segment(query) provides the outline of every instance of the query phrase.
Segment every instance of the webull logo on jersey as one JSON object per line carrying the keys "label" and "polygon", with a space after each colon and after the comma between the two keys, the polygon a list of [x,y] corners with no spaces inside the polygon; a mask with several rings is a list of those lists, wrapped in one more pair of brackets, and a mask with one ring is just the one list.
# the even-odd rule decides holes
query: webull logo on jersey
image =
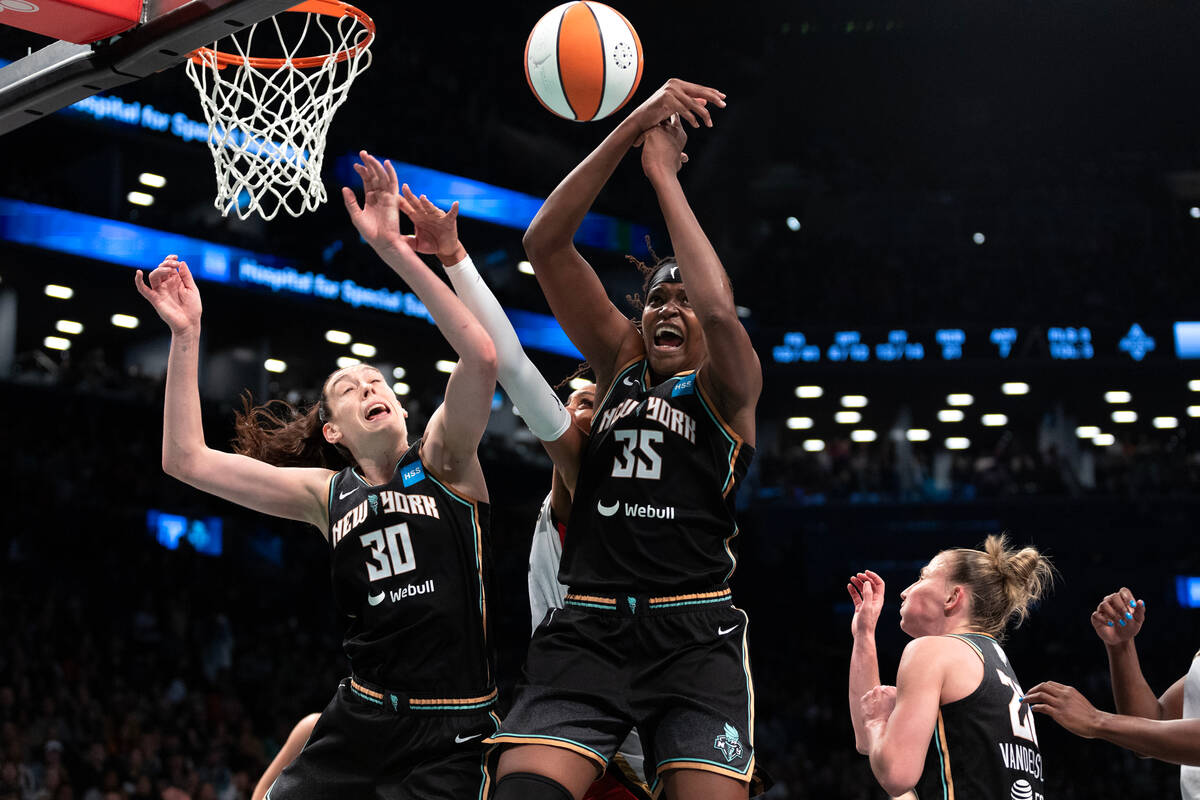
{"label": "webull logo on jersey", "polygon": [[718,736],[714,741],[714,748],[721,752],[728,764],[742,757],[744,753],[739,733],[731,724],[727,723],[724,726],[724,733]]}
{"label": "webull logo on jersey", "polygon": [[597,500],[597,510],[600,515],[606,517],[612,517],[623,510],[625,516],[632,518],[671,520],[676,519],[676,509],[672,506],[660,507],[648,505],[615,501],[611,504],[605,504],[601,498]]}
{"label": "webull logo on jersey", "polygon": [[393,589],[386,592],[381,591],[377,594],[368,594],[368,603],[372,606],[376,606],[382,603],[385,597],[394,603],[409,597],[432,593],[436,590],[433,578],[418,584],[409,584],[398,589]]}

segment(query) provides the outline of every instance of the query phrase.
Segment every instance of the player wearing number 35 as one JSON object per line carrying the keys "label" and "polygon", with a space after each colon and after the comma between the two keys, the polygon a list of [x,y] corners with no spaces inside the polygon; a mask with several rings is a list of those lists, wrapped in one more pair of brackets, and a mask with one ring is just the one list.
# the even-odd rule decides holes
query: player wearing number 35
{"label": "player wearing number 35", "polygon": [[849,705],[858,752],[869,755],[872,770],[883,789],[895,797],[914,789],[918,798],[970,798],[974,800],[1040,800],[1044,797],[1042,763],[1034,721],[1013,668],[1000,644],[1010,623],[1020,624],[1054,579],[1051,563],[1034,548],[1010,549],[1005,536],[988,536],[983,549],[953,549],[940,552],[921,571],[917,581],[900,593],[901,629],[913,638],[902,654],[895,686],[881,686],[873,634],[884,602],[884,581],[872,571],[852,575],[847,587],[855,606],[851,629],[854,638],[849,677]]}
{"label": "player wearing number 35", "polygon": [[[727,582],[736,567],[734,495],[748,465],[755,438],[755,408],[762,384],[760,364],[737,314],[728,277],[686,199],[677,173],[686,161],[684,125],[712,125],[710,109],[725,107],[722,93],[673,79],[632,112],[550,195],[523,238],[534,272],[558,321],[592,366],[599,398],[578,476],[558,580],[569,588],[562,609],[548,615],[534,633],[512,710],[492,741],[502,745],[496,800],[579,800],[634,726],[640,731],[651,788],[677,800],[747,798],[755,764],[753,691],[745,642],[747,619],[733,604]],[[658,199],[676,255],[647,269],[644,305],[636,322],[617,309],[595,273],[573,245],[573,237],[600,190],[631,148],[640,145],[643,171]]]}
{"label": "player wearing number 35", "polygon": [[[394,169],[362,152],[363,208],[349,189],[342,191],[352,223],[376,252],[417,294],[460,359],[422,436],[410,441],[405,412],[382,373],[362,363],[337,370],[324,381],[319,402],[303,413],[283,403],[248,410],[237,418],[236,454],[205,446],[197,378],[201,301],[187,264],[170,255],[150,274],[148,287],[139,269],[136,287],[171,329],[164,416],[163,467],[170,474],[203,491],[263,513],[313,524],[329,541],[335,600],[346,623],[344,646],[354,674],[341,682],[301,751],[266,792],[267,799],[324,798],[375,800],[456,800],[488,796],[488,780],[482,771],[483,738],[496,730],[493,647],[486,637],[488,495],[476,450],[489,416],[497,371],[495,349],[489,336],[453,293],[417,256],[429,251],[424,212],[401,197]],[[456,238],[438,257],[449,266],[467,258]],[[400,211],[416,223],[416,236],[399,234]]]}

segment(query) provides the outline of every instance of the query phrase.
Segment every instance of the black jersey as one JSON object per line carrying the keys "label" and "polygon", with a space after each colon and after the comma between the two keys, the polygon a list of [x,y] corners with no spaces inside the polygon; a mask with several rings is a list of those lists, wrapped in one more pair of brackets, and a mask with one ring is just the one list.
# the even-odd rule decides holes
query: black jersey
{"label": "black jersey", "polygon": [[916,790],[919,800],[966,798],[973,800],[1044,800],[1042,764],[1032,710],[1022,700],[1024,693],[1002,648],[993,637],[981,634],[954,635],[972,647],[983,661],[984,673],[980,686],[964,699],[941,705],[934,734]]}
{"label": "black jersey", "polygon": [[341,470],[331,482],[329,500],[334,596],[347,624],[343,646],[356,676],[377,684],[416,693],[467,696],[489,690],[493,683],[493,651],[487,636],[486,594],[489,568],[487,504],[464,498],[439,481],[419,460],[420,439],[401,458],[389,483],[371,487],[352,467]]}
{"label": "black jersey", "polygon": [[747,470],[753,451],[722,419],[701,387],[696,370],[679,374],[651,388],[648,363],[643,357],[621,369],[595,413],[576,488],[559,579],[574,591],[671,595],[723,585],[736,567],[734,502],[735,490]]}

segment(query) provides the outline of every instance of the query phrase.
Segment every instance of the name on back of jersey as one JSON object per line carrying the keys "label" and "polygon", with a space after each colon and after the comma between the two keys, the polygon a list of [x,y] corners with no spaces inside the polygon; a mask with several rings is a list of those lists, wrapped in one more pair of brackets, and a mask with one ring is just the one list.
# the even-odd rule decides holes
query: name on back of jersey
{"label": "name on back of jersey", "polygon": [[594,426],[594,430],[604,432],[622,418],[636,414],[643,414],[646,420],[657,422],[667,429],[695,444],[696,440],[696,424],[694,419],[683,411],[674,407],[664,399],[652,396],[641,402],[631,398],[605,411],[601,416],[598,426]]}
{"label": "name on back of jersey", "polygon": [[382,513],[397,513],[427,516],[440,519],[436,498],[428,495],[409,494],[388,490],[369,496],[340,518],[332,527],[332,542],[335,547],[342,538],[356,527],[366,521],[371,511],[382,511]]}

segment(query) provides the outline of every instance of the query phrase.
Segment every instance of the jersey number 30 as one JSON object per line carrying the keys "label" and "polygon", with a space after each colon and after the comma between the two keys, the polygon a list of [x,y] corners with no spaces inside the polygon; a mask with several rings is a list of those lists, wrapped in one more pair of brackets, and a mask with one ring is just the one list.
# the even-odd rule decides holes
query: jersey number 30
{"label": "jersey number 30", "polygon": [[621,430],[614,433],[614,438],[624,445],[624,450],[615,457],[612,472],[614,478],[638,478],[658,480],[661,476],[662,458],[654,448],[654,444],[662,444],[664,432],[652,430]]}
{"label": "jersey number 30", "polygon": [[367,533],[360,536],[360,540],[364,546],[370,548],[374,563],[367,563],[369,580],[374,581],[412,571],[416,568],[407,522]]}

